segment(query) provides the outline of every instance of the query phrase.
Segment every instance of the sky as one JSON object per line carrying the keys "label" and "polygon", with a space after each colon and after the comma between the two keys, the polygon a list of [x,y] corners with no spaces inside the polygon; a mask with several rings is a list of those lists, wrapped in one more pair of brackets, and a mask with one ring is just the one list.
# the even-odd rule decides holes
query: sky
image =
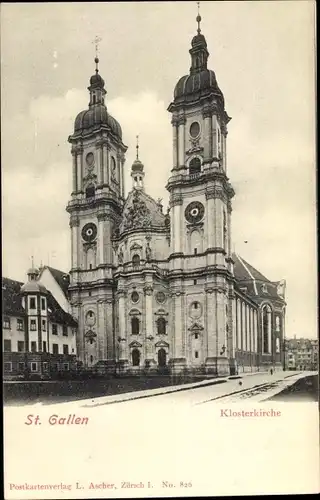
{"label": "sky", "polygon": [[[130,168],[135,156],[135,137],[139,133],[140,157],[145,166],[145,190],[155,198],[162,197],[166,208],[168,197],[165,187],[172,165],[172,129],[167,108],[173,97],[174,86],[180,77],[189,72],[191,39],[196,32],[197,2],[160,2],[70,3],[1,3],[1,77],[3,276],[24,281],[33,255],[36,265],[47,264],[65,271],[70,269],[70,232],[66,207],[72,189],[70,145],[67,140],[72,131],[76,114],[87,107],[89,78],[94,73],[95,35],[102,38],[99,48],[100,72],[106,83],[108,109],[121,124],[124,142],[128,147],[126,158],[126,192],[131,189]],[[286,279],[287,320],[286,335],[315,338],[317,334],[317,316],[315,127],[314,2],[300,1],[201,2],[202,32],[206,38],[210,54],[208,67],[215,71],[219,86],[224,93],[227,113],[233,118],[228,126],[228,175],[236,193],[233,203],[232,226],[233,249],[271,280]]]}

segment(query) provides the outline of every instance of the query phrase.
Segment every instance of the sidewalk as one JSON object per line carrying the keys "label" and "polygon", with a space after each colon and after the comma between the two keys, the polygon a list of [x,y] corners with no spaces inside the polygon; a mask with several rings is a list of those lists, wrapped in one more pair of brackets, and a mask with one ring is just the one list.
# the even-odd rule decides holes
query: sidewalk
{"label": "sidewalk", "polygon": [[[181,392],[193,389],[223,384],[227,384],[230,385],[229,389],[231,394],[235,393],[234,389],[236,386],[236,393],[240,390],[246,389],[246,386],[251,386],[251,384],[247,383],[241,388],[237,385],[242,378],[249,381],[249,377],[257,377],[257,380],[252,380],[258,385],[267,382],[280,380],[302,374],[302,376],[306,376],[308,372],[279,371],[271,375],[269,371],[262,372],[244,373],[240,375],[236,376],[207,379],[199,382],[194,382],[187,384],[163,387],[155,389],[119,394],[112,396],[101,396],[94,399],[88,399],[69,402],[56,403],[60,405],[66,405],[75,404],[82,407],[93,407],[130,401],[173,393]],[[228,386],[224,386],[226,389],[225,394],[228,395]],[[225,391],[219,391],[220,393]]]}

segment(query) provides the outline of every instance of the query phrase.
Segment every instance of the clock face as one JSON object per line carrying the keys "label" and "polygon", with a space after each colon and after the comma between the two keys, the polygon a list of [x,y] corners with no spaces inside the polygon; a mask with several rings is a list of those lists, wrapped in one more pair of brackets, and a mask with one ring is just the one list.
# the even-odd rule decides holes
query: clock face
{"label": "clock face", "polygon": [[186,207],[185,212],[185,216],[186,220],[190,223],[195,223],[200,222],[204,215],[204,207],[202,203],[197,201],[193,202],[192,202]]}
{"label": "clock face", "polygon": [[83,227],[82,232],[82,238],[87,242],[89,242],[94,241],[97,235],[97,228],[95,224],[93,223],[88,223]]}

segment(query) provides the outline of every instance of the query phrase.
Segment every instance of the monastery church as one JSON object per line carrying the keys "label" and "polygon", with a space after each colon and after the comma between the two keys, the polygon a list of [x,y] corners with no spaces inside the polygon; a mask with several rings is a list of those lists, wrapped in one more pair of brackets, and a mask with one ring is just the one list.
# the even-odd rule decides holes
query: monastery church
{"label": "monastery church", "polygon": [[95,74],[90,78],[88,108],[76,115],[73,133],[68,138],[71,148],[73,184],[67,208],[70,218],[71,258],[69,275],[48,266],[28,270],[28,280],[25,284],[4,278],[2,284],[4,300],[3,321],[5,365],[5,373],[15,375],[27,369],[44,376],[52,371],[70,370],[80,363],[87,368],[99,367],[102,372],[123,374],[182,373],[222,375],[281,367],[283,362],[285,321],[285,281],[272,282],[238,255],[232,252],[232,200],[235,194],[228,177],[227,150],[228,124],[231,119],[226,110],[224,96],[218,84],[215,72],[208,68],[209,52],[197,15],[198,29],[190,44],[190,71],[177,81],[168,111],[172,126],[172,165],[167,165],[168,175],[166,187],[169,193],[169,207],[167,211],[145,191],[144,178],[149,172],[141,160],[138,145],[136,158],[131,167],[132,187],[126,197],[124,181],[126,148],[125,131],[108,110],[105,83],[99,71],[99,58],[95,59]]}

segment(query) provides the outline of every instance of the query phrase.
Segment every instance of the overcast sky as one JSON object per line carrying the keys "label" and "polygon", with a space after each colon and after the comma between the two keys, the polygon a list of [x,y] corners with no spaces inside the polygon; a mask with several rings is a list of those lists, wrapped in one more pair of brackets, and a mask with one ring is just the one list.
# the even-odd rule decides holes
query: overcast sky
{"label": "overcast sky", "polygon": [[[130,167],[135,155],[135,135],[140,134],[140,155],[146,169],[145,188],[154,197],[168,198],[164,187],[172,165],[170,113],[166,112],[177,80],[190,70],[189,47],[196,30],[196,2],[125,2],[127,3],[2,4],[1,28],[2,92],[3,276],[23,280],[33,254],[37,265],[41,262],[66,271],[70,270],[70,237],[66,207],[71,191],[71,155],[67,137],[72,133],[75,114],[87,107],[89,78],[94,72],[94,36],[100,35],[100,72],[106,82],[108,108],[122,125],[124,142],[128,145],[126,168],[126,190],[131,189]],[[233,240],[236,251],[271,280],[287,279],[287,335],[316,337],[316,308],[315,135],[314,44],[314,5],[313,1],[233,2],[203,1],[201,5],[202,27],[210,51],[209,67],[215,71],[219,85],[225,96],[227,113],[231,116],[228,139],[228,174],[236,192],[233,204]]]}

